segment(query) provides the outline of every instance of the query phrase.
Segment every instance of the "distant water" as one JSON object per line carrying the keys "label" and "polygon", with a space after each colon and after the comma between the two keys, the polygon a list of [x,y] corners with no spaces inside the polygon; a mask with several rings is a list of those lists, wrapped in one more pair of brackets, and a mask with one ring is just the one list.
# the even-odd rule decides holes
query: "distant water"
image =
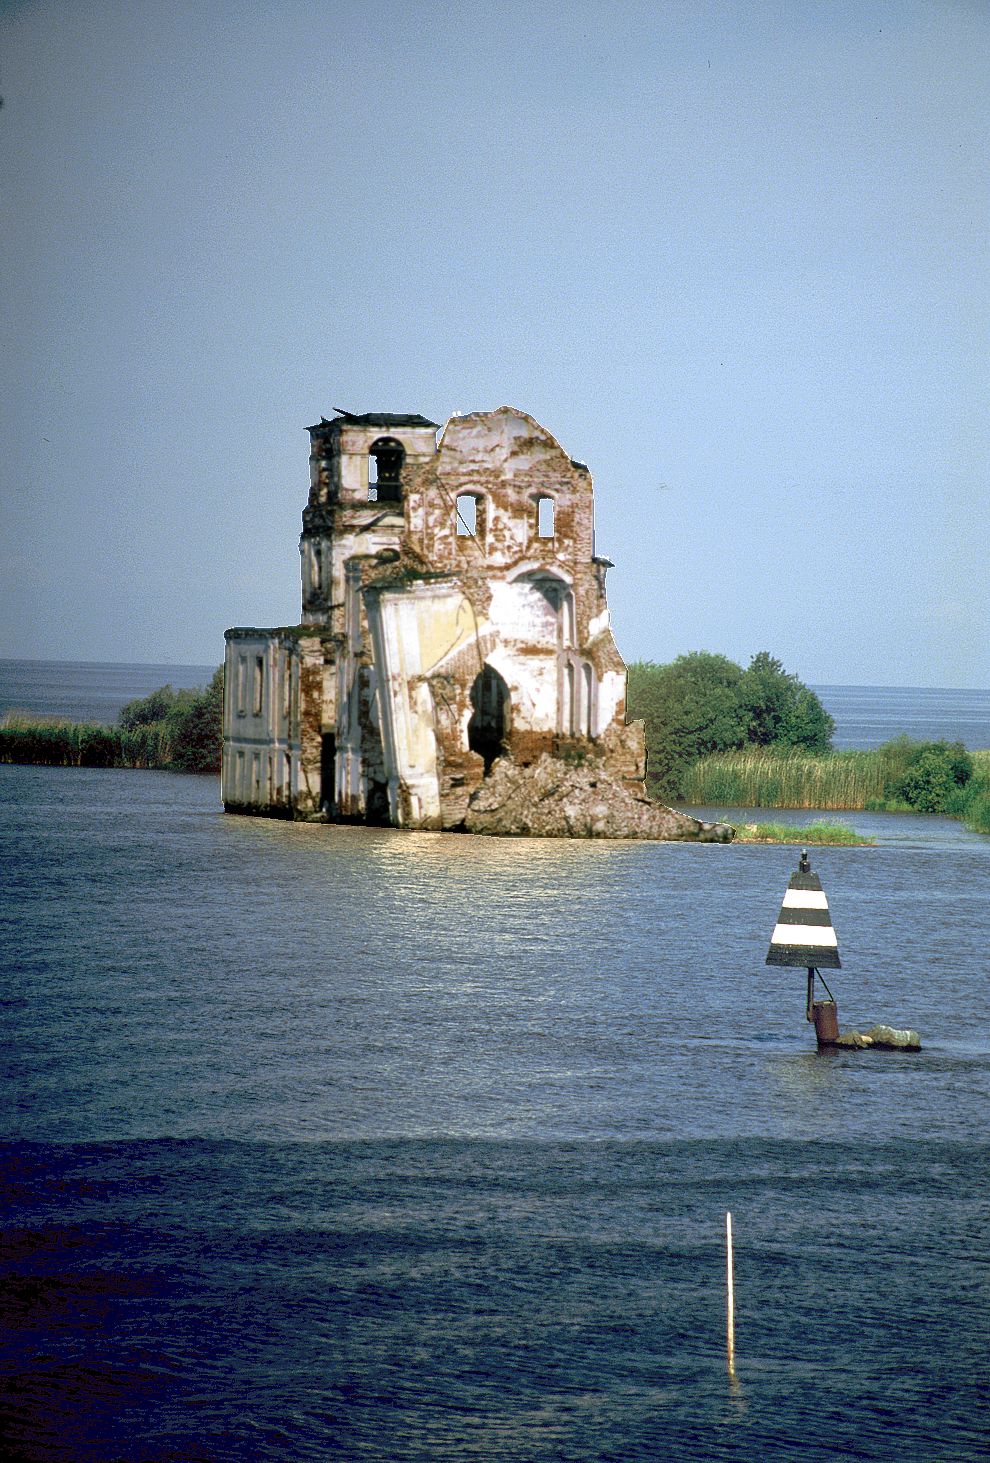
{"label": "distant water", "polygon": [[961,740],[969,749],[990,748],[990,690],[848,686],[817,686],[813,688],[837,724],[833,745],[838,748],[871,748],[903,733],[920,740]]}
{"label": "distant water", "polygon": [[[169,682],[174,688],[206,686],[216,666],[119,664],[0,660],[0,716],[14,708],[77,719],[113,723],[123,705]],[[815,686],[815,690],[836,722],[835,747],[870,748],[902,733],[921,739],[962,740],[969,748],[990,748],[990,691],[848,686]]]}
{"label": "distant water", "polygon": [[[970,1462],[984,1455],[987,1427],[986,1341],[990,1322],[990,1044],[984,991],[990,842],[945,819],[868,814],[879,847],[814,851],[838,931],[844,967],[832,978],[844,1027],[885,1020],[922,1030],[921,1054],[817,1053],[804,1016],[804,973],[767,969],[765,949],[795,857],[794,849],[495,839],[291,824],[222,815],[214,780],[157,773],[0,766],[0,844],[3,1043],[0,1047],[0,1305],[0,1423],[6,1459],[164,1461],[332,1460],[336,1463],[626,1463],[861,1459]],[[731,1385],[724,1363],[724,1210],[735,1214],[738,1379]]]}
{"label": "distant water", "polygon": [[204,687],[210,680],[217,666],[174,664],[140,664],[40,661],[0,659],[0,716],[13,709],[28,710],[48,716],[59,716],[74,720],[113,723],[127,701],[146,696],[167,683],[176,689]]}

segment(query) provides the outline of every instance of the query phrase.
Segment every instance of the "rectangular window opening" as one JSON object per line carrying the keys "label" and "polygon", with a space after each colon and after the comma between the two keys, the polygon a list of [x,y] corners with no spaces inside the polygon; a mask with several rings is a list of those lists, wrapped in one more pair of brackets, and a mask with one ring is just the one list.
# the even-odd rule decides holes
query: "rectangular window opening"
{"label": "rectangular window opening", "polygon": [[461,495],[456,500],[456,531],[458,537],[476,537],[478,525],[478,501],[475,497],[468,495]]}
{"label": "rectangular window opening", "polygon": [[253,696],[253,714],[257,716],[261,715],[263,707],[263,692],[264,660],[262,656],[255,657]]}
{"label": "rectangular window opening", "polygon": [[551,538],[555,536],[555,503],[553,497],[543,496],[537,500],[537,529],[539,538]]}

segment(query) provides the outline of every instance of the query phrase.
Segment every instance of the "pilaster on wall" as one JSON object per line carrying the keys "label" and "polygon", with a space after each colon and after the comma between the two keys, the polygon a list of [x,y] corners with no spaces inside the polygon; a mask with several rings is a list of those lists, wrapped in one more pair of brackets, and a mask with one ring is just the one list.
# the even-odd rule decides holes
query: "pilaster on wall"
{"label": "pilaster on wall", "polygon": [[336,667],[326,667],[324,644],[320,637],[315,635],[300,635],[298,643],[299,667],[299,781],[295,810],[298,816],[311,816],[319,813],[325,796],[321,779],[324,721],[324,683],[327,673]]}

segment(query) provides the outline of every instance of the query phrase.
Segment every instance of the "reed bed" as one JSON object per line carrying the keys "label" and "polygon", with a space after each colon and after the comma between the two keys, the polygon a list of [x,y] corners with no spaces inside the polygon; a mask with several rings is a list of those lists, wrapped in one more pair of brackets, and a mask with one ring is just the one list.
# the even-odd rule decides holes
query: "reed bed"
{"label": "reed bed", "polygon": [[[890,793],[903,772],[909,744],[900,739],[873,750],[845,750],[818,755],[787,748],[752,748],[712,755],[693,764],[685,775],[685,801],[697,805],[721,807],[753,807],[837,810],[916,811]],[[975,831],[990,834],[990,749],[972,751],[973,773],[969,781],[956,792],[945,807],[946,814],[960,819]]]}
{"label": "reed bed", "polygon": [[171,729],[164,723],[152,723],[129,729],[92,722],[79,722],[20,711],[10,711],[0,720],[0,762],[55,766],[154,769],[169,767],[173,754]]}
{"label": "reed bed", "polygon": [[691,803],[718,806],[735,806],[838,810],[864,809],[871,803],[882,802],[892,767],[887,758],[875,751],[850,750],[817,755],[794,749],[753,748],[711,755],[691,765],[685,776],[685,799]]}

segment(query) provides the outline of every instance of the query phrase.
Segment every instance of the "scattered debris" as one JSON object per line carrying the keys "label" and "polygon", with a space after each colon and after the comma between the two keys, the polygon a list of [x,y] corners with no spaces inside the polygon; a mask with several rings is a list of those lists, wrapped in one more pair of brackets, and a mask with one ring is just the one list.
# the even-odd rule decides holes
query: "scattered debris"
{"label": "scattered debris", "polygon": [[730,842],[734,831],[726,825],[705,823],[649,800],[641,788],[638,794],[611,773],[602,761],[590,760],[579,766],[544,753],[533,765],[521,766],[508,757],[500,757],[469,800],[464,825],[468,831],[489,834],[558,837],[654,839],[708,842]]}

